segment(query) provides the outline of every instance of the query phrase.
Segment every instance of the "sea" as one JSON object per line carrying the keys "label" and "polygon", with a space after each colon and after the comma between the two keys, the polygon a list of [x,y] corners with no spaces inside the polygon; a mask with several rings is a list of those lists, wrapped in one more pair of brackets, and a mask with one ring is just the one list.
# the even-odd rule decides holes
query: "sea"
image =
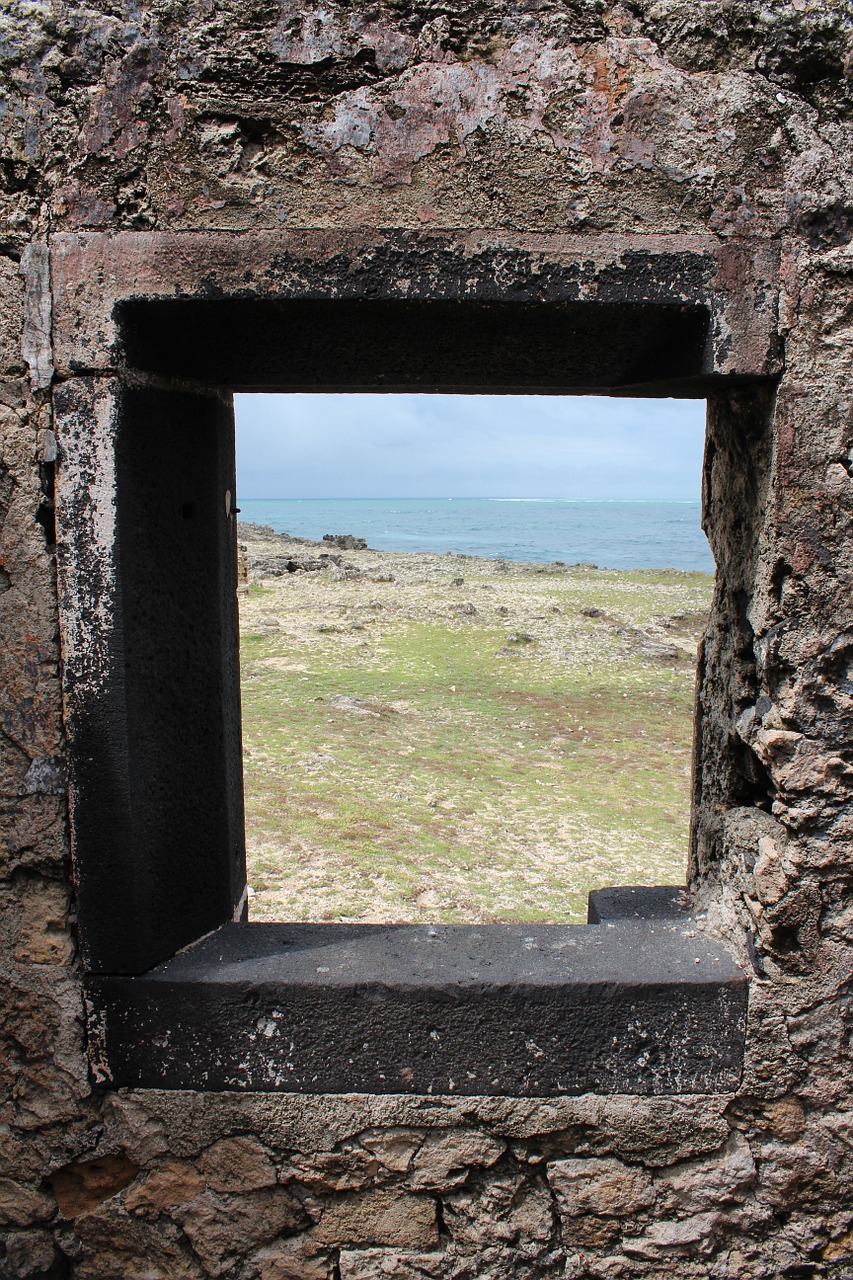
{"label": "sea", "polygon": [[272,527],[276,531],[320,541],[325,533],[356,535],[378,550],[448,552],[519,561],[581,563],[617,570],[670,568],[714,574],[714,561],[700,522],[701,510],[699,501],[599,501],[558,498],[435,498],[388,499],[240,499],[241,519]]}

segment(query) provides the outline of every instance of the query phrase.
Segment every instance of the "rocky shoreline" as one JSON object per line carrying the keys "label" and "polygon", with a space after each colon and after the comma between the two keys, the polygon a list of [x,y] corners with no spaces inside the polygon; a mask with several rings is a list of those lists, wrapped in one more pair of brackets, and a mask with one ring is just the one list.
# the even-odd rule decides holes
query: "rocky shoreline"
{"label": "rocky shoreline", "polygon": [[[419,587],[432,583],[445,585],[455,593],[448,606],[451,613],[475,617],[483,611],[476,603],[454,598],[466,583],[465,575],[479,579],[495,575],[498,585],[541,575],[589,578],[590,574],[603,575],[603,580],[627,577],[624,571],[602,570],[592,563],[537,562],[484,558],[457,552],[381,551],[368,547],[365,540],[352,534],[328,534],[319,542],[249,522],[237,523],[245,583],[263,584],[292,575],[323,573],[330,582],[355,581],[382,583],[397,582],[402,587]],[[626,652],[667,663],[694,662],[698,637],[707,620],[707,608],[680,610],[654,617],[641,626],[613,615],[595,603],[580,606],[581,616],[595,620],[619,637]],[[656,580],[662,572],[677,581],[708,577],[677,569],[632,571],[630,578]],[[495,605],[496,615],[508,618],[510,607],[505,603]],[[490,583],[479,581],[479,589],[491,590]]]}

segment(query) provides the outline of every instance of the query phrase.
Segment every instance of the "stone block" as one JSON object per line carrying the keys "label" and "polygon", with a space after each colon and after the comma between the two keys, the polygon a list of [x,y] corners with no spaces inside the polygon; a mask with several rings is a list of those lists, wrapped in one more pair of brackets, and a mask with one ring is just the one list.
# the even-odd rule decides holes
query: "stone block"
{"label": "stone block", "polygon": [[334,1275],[333,1264],[329,1252],[318,1247],[310,1234],[286,1240],[279,1240],[262,1248],[250,1256],[249,1264],[257,1269],[258,1280],[331,1280]]}
{"label": "stone block", "polygon": [[187,1162],[165,1159],[145,1179],[131,1188],[124,1199],[124,1205],[129,1212],[143,1216],[157,1216],[162,1213],[173,1214],[183,1206],[193,1201],[202,1193],[205,1184],[202,1176],[194,1165]]}
{"label": "stone block", "polygon": [[[726,1092],[740,1077],[747,994],[745,976],[719,944],[697,934],[686,921],[650,920],[595,927],[536,925],[536,946],[528,946],[530,928],[513,924],[419,926],[229,923],[140,977],[92,976],[86,988],[97,1021],[98,1066],[115,1086],[322,1092],[544,1095],[589,1092],[623,1094]],[[111,946],[120,946],[120,937],[110,916]],[[93,886],[92,911],[100,910]]]}
{"label": "stone block", "polygon": [[246,1192],[274,1185],[277,1180],[275,1166],[264,1148],[255,1138],[245,1136],[222,1140],[206,1150],[198,1160],[198,1168],[208,1186],[216,1192]]}
{"label": "stone block", "polygon": [[68,886],[60,882],[41,880],[29,882],[21,898],[20,915],[14,957],[20,963],[59,965],[70,965],[75,953],[75,944],[68,925],[71,892]]}
{"label": "stone block", "polygon": [[76,1265],[75,1280],[127,1280],[131,1277],[142,1277],[146,1280],[204,1280],[206,1272],[181,1240],[179,1229],[171,1223],[153,1224],[129,1217],[120,1207],[105,1205],[89,1214],[82,1215],[76,1222],[76,1231],[82,1243],[82,1255]]}
{"label": "stone block", "polygon": [[45,1230],[11,1231],[0,1236],[0,1273],[12,1280],[30,1280],[30,1276],[40,1279],[44,1277],[52,1278],[61,1274],[58,1268],[54,1270],[58,1262],[55,1245],[51,1234]]}
{"label": "stone block", "polygon": [[182,1227],[209,1276],[218,1276],[228,1271],[237,1259],[278,1237],[294,1234],[308,1226],[308,1218],[299,1201],[286,1188],[276,1187],[256,1191],[241,1195],[217,1195],[207,1190],[177,1212]]}
{"label": "stone block", "polygon": [[380,1167],[378,1160],[372,1155],[357,1148],[350,1148],[337,1152],[320,1151],[316,1155],[293,1159],[282,1166],[278,1179],[284,1183],[292,1181],[319,1194],[334,1192],[359,1190],[374,1184]]}
{"label": "stone block", "polygon": [[720,1213],[708,1212],[682,1220],[654,1222],[642,1236],[626,1238],[621,1244],[625,1252],[632,1257],[648,1259],[657,1259],[663,1256],[695,1257],[710,1252],[713,1244],[713,1236],[721,1218]]}
{"label": "stone block", "polygon": [[23,306],[25,287],[19,272],[19,264],[9,257],[0,256],[0,377],[19,377],[25,370],[21,344],[21,335],[23,320]]}
{"label": "stone block", "polygon": [[489,1167],[497,1162],[506,1149],[506,1144],[479,1131],[454,1129],[446,1132],[428,1133],[412,1158],[405,1185],[413,1190],[446,1190],[462,1183],[474,1168]]}
{"label": "stone block", "polygon": [[746,1139],[735,1131],[721,1152],[701,1159],[680,1163],[659,1172],[656,1177],[656,1184],[662,1207],[666,1211],[676,1210],[681,1213],[697,1214],[743,1201],[755,1184],[757,1177],[755,1161]]}
{"label": "stone block", "polygon": [[842,1262],[853,1265],[853,1227],[835,1236],[827,1243],[822,1252],[821,1257],[823,1262],[837,1264]]}
{"label": "stone block", "polygon": [[370,1151],[384,1168],[395,1173],[404,1173],[408,1171],[414,1156],[424,1141],[424,1134],[417,1130],[397,1126],[386,1129],[368,1130],[358,1136],[359,1143]]}
{"label": "stone block", "polygon": [[53,1216],[55,1209],[51,1198],[35,1187],[26,1185],[9,1178],[0,1178],[0,1225],[9,1225],[19,1227],[26,1227],[47,1221]]}
{"label": "stone block", "polygon": [[806,1115],[802,1102],[792,1093],[775,1099],[739,1098],[732,1103],[729,1112],[730,1121],[741,1131],[752,1134],[768,1134],[786,1141],[794,1141],[802,1135],[806,1124]]}
{"label": "stone block", "polygon": [[603,1250],[621,1234],[624,1223],[615,1217],[598,1217],[591,1215],[570,1217],[563,1220],[563,1239],[566,1245],[588,1249]]}
{"label": "stone block", "polygon": [[362,1195],[346,1195],[326,1205],[312,1233],[318,1243],[335,1246],[358,1245],[379,1245],[428,1250],[438,1242],[438,1232],[435,1202],[431,1197],[379,1190]]}
{"label": "stone block", "polygon": [[479,1254],[495,1246],[518,1245],[520,1257],[528,1261],[540,1260],[549,1254],[555,1242],[556,1228],[552,1197],[540,1179],[526,1177],[514,1172],[501,1173],[477,1180],[444,1198],[444,1220],[449,1233],[460,1252]]}
{"label": "stone block", "polygon": [[842,1148],[838,1139],[807,1128],[798,1141],[767,1141],[757,1149],[760,1165],[760,1186],[762,1199],[777,1209],[783,1209],[792,1202],[812,1209],[823,1201],[830,1201],[840,1192],[839,1173],[843,1161]]}
{"label": "stone block", "polygon": [[437,1280],[447,1274],[447,1259],[443,1253],[408,1253],[395,1250],[370,1249],[366,1250],[342,1250],[339,1256],[340,1280],[429,1280],[433,1277]]}
{"label": "stone block", "polygon": [[611,1158],[588,1158],[557,1161],[547,1166],[548,1180],[555,1193],[561,1214],[571,1218],[588,1214],[599,1216],[628,1217],[648,1209],[654,1203],[655,1193],[651,1175],[640,1166],[632,1166]]}
{"label": "stone block", "polygon": [[138,1097],[115,1093],[105,1099],[103,1112],[106,1123],[116,1142],[135,1163],[146,1169],[169,1152],[169,1144],[164,1125]]}
{"label": "stone block", "polygon": [[788,878],[783,867],[781,855],[773,839],[768,836],[762,836],[758,842],[758,856],[753,873],[756,892],[759,901],[766,906],[775,904],[782,898],[788,887]]}

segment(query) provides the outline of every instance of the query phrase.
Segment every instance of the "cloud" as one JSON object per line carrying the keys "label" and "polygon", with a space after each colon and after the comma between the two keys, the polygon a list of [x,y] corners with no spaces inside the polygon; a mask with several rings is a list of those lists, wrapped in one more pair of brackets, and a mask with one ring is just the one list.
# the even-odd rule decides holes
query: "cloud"
{"label": "cloud", "polygon": [[705,416],[705,401],[612,399],[604,397],[490,396],[403,394],[316,394],[235,396],[239,493],[242,498],[288,498],[473,496],[668,499],[694,499],[699,497]]}

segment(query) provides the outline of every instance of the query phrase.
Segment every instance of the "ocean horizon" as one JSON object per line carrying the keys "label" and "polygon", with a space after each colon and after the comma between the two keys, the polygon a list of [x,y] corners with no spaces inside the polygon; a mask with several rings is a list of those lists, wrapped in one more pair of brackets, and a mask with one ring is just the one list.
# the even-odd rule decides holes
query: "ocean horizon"
{"label": "ocean horizon", "polygon": [[701,526],[700,501],[603,500],[545,497],[429,497],[423,498],[239,499],[241,518],[285,533],[320,541],[325,533],[356,535],[377,550],[457,553],[503,559],[540,562],[589,563],[608,569],[674,569],[714,574],[714,560]]}

